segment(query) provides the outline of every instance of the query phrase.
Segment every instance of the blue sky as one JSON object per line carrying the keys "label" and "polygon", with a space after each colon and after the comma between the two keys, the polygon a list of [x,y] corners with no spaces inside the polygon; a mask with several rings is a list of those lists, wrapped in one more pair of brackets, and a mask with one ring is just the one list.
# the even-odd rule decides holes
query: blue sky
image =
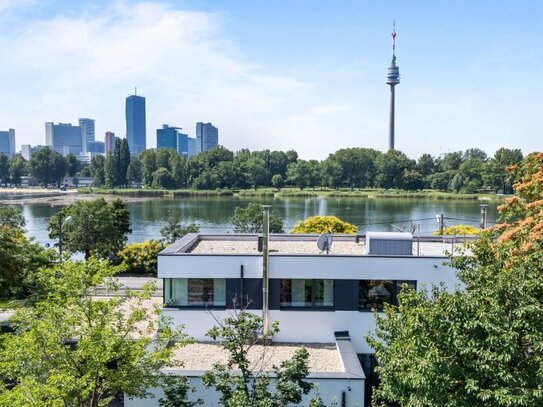
{"label": "blue sky", "polygon": [[76,123],[79,117],[95,118],[98,140],[108,129],[124,137],[124,99],[137,85],[138,93],[147,97],[147,145],[155,146],[155,131],[164,123],[182,127],[193,136],[196,121],[210,121],[219,127],[220,143],[231,149],[296,149],[303,158],[323,158],[339,148],[355,146],[387,149],[389,91],[386,82],[386,70],[391,58],[390,36],[392,19],[397,19],[397,55],[402,79],[397,88],[396,147],[414,158],[427,151],[435,155],[479,146],[490,154],[502,146],[520,148],[526,153],[540,149],[543,137],[541,68],[543,64],[543,2],[537,1],[303,1],[299,0],[279,1],[167,1],[161,2],[0,0],[0,129],[16,128],[17,143],[44,144],[44,121]]}

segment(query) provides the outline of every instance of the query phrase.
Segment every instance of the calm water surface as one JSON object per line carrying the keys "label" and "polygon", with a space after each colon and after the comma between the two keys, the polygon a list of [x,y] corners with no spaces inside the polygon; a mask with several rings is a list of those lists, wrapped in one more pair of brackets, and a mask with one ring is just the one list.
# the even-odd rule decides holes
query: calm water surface
{"label": "calm water surface", "polygon": [[[447,225],[458,224],[470,224],[478,227],[480,218],[479,201],[448,200],[400,199],[328,198],[272,198],[266,199],[235,197],[189,197],[191,198],[159,199],[128,203],[131,216],[133,232],[129,237],[129,242],[138,242],[153,238],[160,238],[160,229],[164,223],[168,210],[177,209],[185,219],[195,221],[200,227],[202,232],[210,232],[223,233],[232,232],[231,216],[237,206],[246,206],[251,202],[258,202],[272,205],[272,210],[285,219],[285,231],[289,230],[299,221],[313,215],[334,215],[356,225],[360,233],[369,230],[393,231],[392,224],[401,227],[408,227],[413,220],[419,227],[421,233],[430,233],[437,228],[436,214],[444,213]],[[42,204],[25,204],[23,208],[23,213],[27,220],[27,233],[42,243],[51,242],[47,234],[47,225],[50,217],[61,208]],[[496,203],[490,203],[488,213],[489,225],[496,220]]]}

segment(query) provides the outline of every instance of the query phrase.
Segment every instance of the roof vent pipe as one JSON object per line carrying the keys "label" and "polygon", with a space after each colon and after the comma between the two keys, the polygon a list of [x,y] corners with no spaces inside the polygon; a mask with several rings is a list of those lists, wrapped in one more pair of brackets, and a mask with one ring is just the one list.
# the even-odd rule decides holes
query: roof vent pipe
{"label": "roof vent pipe", "polygon": [[266,337],[269,333],[269,318],[268,314],[269,308],[269,277],[268,273],[269,259],[269,217],[270,205],[263,205],[263,226],[262,249],[263,262],[262,271],[262,283],[263,305],[263,336]]}

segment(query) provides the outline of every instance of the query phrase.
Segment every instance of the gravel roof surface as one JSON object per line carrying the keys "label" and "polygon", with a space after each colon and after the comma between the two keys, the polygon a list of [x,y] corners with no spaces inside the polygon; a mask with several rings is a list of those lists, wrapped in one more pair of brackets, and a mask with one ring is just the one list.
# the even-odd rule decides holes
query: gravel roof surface
{"label": "gravel roof surface", "polygon": [[[299,349],[303,346],[309,351],[309,372],[343,372],[338,351],[335,344],[287,343],[273,343],[269,346],[255,345],[249,350],[249,359],[251,362],[251,367],[257,370],[261,370],[270,371],[274,365],[279,366],[282,361],[290,359],[293,355],[295,351]],[[216,343],[197,343],[185,346],[175,351],[174,360],[183,362],[183,369],[188,370],[208,370],[212,369],[214,363],[227,363],[228,353]]]}
{"label": "gravel roof surface", "polygon": [[[241,240],[215,240],[200,240],[187,252],[195,254],[258,254],[257,245],[257,241]],[[322,252],[317,248],[316,241],[291,240],[285,241],[278,241],[270,240],[270,253],[293,254],[306,254],[317,255]],[[357,243],[353,241],[341,241],[337,240],[333,242],[330,254],[340,254],[361,255],[366,254],[366,249],[363,243]]]}

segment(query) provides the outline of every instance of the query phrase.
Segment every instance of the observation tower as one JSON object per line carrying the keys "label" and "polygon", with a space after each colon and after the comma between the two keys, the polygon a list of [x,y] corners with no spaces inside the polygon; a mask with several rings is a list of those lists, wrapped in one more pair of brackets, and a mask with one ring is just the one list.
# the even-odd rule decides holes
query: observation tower
{"label": "observation tower", "polygon": [[400,79],[399,66],[396,65],[395,44],[396,33],[395,28],[395,20],[393,24],[392,41],[392,48],[393,52],[391,64],[387,70],[387,84],[390,85],[390,105],[389,128],[389,150],[394,150],[395,134],[394,136],[395,118],[395,86],[400,83]]}

